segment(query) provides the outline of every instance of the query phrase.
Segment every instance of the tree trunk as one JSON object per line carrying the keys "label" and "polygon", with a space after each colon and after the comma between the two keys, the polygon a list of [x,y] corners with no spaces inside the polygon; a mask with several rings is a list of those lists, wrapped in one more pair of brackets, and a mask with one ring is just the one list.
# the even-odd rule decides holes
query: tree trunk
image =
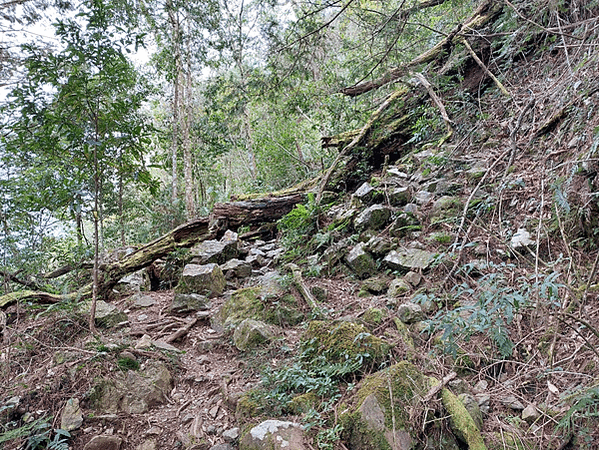
{"label": "tree trunk", "polygon": [[194,196],[195,192],[193,174],[192,149],[190,133],[192,122],[193,109],[192,98],[192,79],[190,54],[188,48],[187,60],[186,81],[185,92],[183,97],[184,101],[184,109],[185,113],[183,123],[182,121],[183,131],[182,135],[183,140],[184,162],[185,201],[186,209],[186,216],[187,220],[191,220],[195,215],[195,205]]}

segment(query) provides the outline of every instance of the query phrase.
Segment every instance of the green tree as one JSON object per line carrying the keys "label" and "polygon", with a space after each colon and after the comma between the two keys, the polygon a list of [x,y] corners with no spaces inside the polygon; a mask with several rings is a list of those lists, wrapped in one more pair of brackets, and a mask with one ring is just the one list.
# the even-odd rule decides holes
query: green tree
{"label": "green tree", "polygon": [[[51,199],[50,208],[55,213],[62,208],[72,209],[76,218],[84,209],[90,214],[94,227],[94,259],[92,305],[90,328],[94,328],[95,305],[97,297],[100,234],[99,230],[103,212],[103,188],[111,184],[122,186],[124,176],[149,184],[151,178],[143,163],[145,144],[150,131],[139,112],[148,91],[132,65],[124,55],[130,47],[141,43],[141,37],[115,25],[110,7],[101,0],[88,0],[83,6],[76,19],[60,21],[55,25],[63,49],[55,53],[40,52],[33,46],[24,47],[28,55],[26,61],[27,79],[11,93],[14,118],[5,142],[6,150],[22,158],[20,177],[29,184],[29,175],[45,180],[43,195]],[[37,205],[46,208],[49,203]]]}

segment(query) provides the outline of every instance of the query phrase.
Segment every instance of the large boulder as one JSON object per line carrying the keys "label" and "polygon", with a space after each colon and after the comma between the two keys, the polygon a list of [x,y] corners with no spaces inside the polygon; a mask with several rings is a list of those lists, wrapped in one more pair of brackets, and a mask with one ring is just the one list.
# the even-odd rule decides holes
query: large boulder
{"label": "large boulder", "polygon": [[239,241],[237,233],[227,230],[225,234],[220,241],[212,240],[206,240],[199,243],[191,249],[192,263],[203,265],[212,263],[223,264],[227,261],[236,257],[239,255]]}
{"label": "large boulder", "polygon": [[270,326],[263,322],[252,319],[244,319],[235,329],[233,336],[233,340],[234,344],[239,350],[244,351],[249,350],[269,342],[275,337],[275,334]]}
{"label": "large boulder", "polygon": [[189,294],[194,293],[211,297],[221,295],[226,285],[226,281],[223,272],[217,264],[212,263],[204,265],[192,264],[187,264],[184,269],[180,280],[175,290],[176,293]]}
{"label": "large boulder", "polygon": [[424,250],[413,248],[406,248],[392,251],[383,259],[387,266],[394,270],[401,270],[405,271],[416,270],[423,270],[428,269],[434,260],[436,254]]}
{"label": "large boulder", "polygon": [[302,338],[302,351],[306,363],[310,364],[313,360],[323,357],[331,364],[341,364],[345,365],[340,375],[362,372],[369,367],[377,367],[386,360],[391,349],[391,345],[370,333],[366,327],[360,324],[344,321],[333,322],[319,321],[311,321]]}
{"label": "large boulder", "polygon": [[366,278],[374,274],[377,270],[376,263],[372,256],[364,250],[365,244],[363,243],[358,243],[349,253],[346,258],[346,261],[348,265],[356,274],[359,278]]}
{"label": "large boulder", "polygon": [[239,450],[306,450],[309,448],[305,441],[303,428],[299,424],[287,421],[271,420],[267,420],[250,429],[242,438],[239,445]]}
{"label": "large boulder", "polygon": [[260,278],[257,286],[235,290],[223,304],[217,313],[212,319],[214,328],[222,330],[234,330],[244,319],[252,319],[280,326],[298,324],[304,317],[295,298],[282,288],[277,273],[269,273]]}
{"label": "large boulder", "polygon": [[207,310],[209,307],[209,302],[205,296],[197,294],[187,294],[175,293],[173,300],[169,309],[172,314],[188,314],[199,311]]}
{"label": "large boulder", "polygon": [[170,373],[162,362],[150,361],[146,365],[144,369],[139,372],[129,371],[125,374],[119,374],[113,379],[103,380],[94,386],[90,399],[92,407],[105,414],[114,414],[120,412],[131,414],[141,414],[166,401],[166,396],[172,388],[173,381]]}
{"label": "large boulder", "polygon": [[[438,381],[424,375],[416,366],[404,361],[366,377],[347,408],[339,417],[344,429],[342,437],[347,447],[353,450],[412,450],[417,443],[421,431],[411,412],[422,408],[421,400]],[[459,448],[453,436],[440,428],[428,433],[430,448],[457,449]]]}

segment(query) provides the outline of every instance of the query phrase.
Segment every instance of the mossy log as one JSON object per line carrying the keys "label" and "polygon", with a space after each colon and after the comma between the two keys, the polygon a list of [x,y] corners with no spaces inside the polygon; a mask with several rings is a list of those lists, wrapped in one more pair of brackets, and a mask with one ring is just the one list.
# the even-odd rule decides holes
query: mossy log
{"label": "mossy log", "polygon": [[73,293],[62,295],[53,294],[41,291],[23,290],[10,293],[0,297],[0,308],[22,301],[34,300],[38,303],[48,304],[52,304],[67,300],[73,300],[79,297],[80,293]]}
{"label": "mossy log", "polygon": [[452,430],[458,438],[467,444],[469,450],[487,450],[480,432],[471,416],[457,396],[444,387],[441,392],[442,402],[450,417],[450,422]]}
{"label": "mossy log", "polygon": [[[98,289],[99,296],[106,298],[114,286],[125,276],[148,266],[158,259],[165,256],[177,248],[188,248],[200,241],[212,238],[216,234],[209,229],[209,219],[201,218],[179,226],[166,234],[140,248],[118,261],[99,266],[100,273]],[[5,307],[19,301],[34,300],[40,303],[54,303],[64,300],[90,297],[92,290],[90,283],[77,292],[64,295],[56,295],[41,291],[18,291],[0,297],[0,307]]]}

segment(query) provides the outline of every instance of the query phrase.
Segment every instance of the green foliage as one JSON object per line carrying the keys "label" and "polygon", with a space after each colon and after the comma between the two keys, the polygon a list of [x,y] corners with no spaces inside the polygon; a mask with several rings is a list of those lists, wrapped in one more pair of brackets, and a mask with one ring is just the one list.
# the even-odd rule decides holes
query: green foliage
{"label": "green foliage", "polygon": [[44,449],[51,450],[69,450],[68,442],[71,437],[70,433],[65,430],[59,429],[52,429],[51,420],[42,418],[12,429],[7,429],[6,425],[0,425],[5,428],[4,433],[0,433],[0,447],[2,447],[5,443],[26,438],[25,442],[21,448],[24,450],[40,450]]}
{"label": "green foliage", "polygon": [[[510,281],[509,273],[510,267],[505,264],[488,266],[495,271],[483,275],[475,286],[464,283],[453,288],[453,297],[459,300],[452,310],[440,310],[433,319],[427,321],[426,331],[431,332],[443,331],[441,339],[445,346],[445,350],[456,358],[460,339],[469,340],[471,336],[483,334],[490,339],[499,355],[504,358],[511,356],[514,344],[510,337],[509,327],[518,311],[533,305],[535,296],[546,305],[552,307],[559,305],[559,289],[563,286],[556,281],[560,274],[554,272],[540,279],[521,277],[515,287]],[[417,302],[438,301],[437,299],[428,295],[419,294],[413,300]],[[473,266],[466,265],[463,270],[467,272],[472,270]]]}
{"label": "green foliage", "polygon": [[317,228],[317,221],[319,209],[315,202],[315,198],[314,194],[308,194],[308,201],[306,205],[300,204],[296,205],[292,211],[278,221],[278,226],[281,233],[280,239],[287,251],[286,256],[289,260],[309,253],[314,242],[311,238],[307,239],[307,237],[315,236]]}
{"label": "green foliage", "polygon": [[136,360],[132,358],[128,357],[123,357],[118,359],[117,364],[118,368],[122,371],[126,372],[130,370],[136,371],[139,370],[140,366],[139,362]]}
{"label": "green foliage", "polygon": [[559,422],[556,428],[558,434],[568,435],[572,429],[582,425],[586,419],[599,420],[599,385],[595,385],[587,389],[586,388],[574,394],[571,398],[573,403],[569,410]]}

